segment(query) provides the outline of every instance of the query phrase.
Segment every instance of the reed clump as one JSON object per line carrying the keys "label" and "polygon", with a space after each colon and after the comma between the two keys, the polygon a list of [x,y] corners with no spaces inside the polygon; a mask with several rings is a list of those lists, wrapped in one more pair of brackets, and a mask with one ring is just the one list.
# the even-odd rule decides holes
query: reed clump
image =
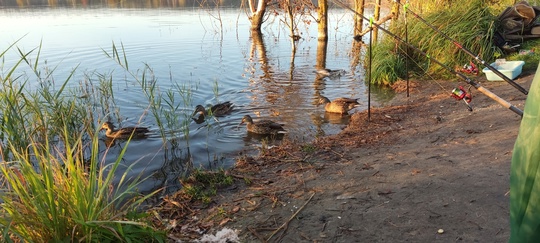
{"label": "reed clump", "polygon": [[[475,54],[479,54],[481,58],[487,61],[493,61],[501,52],[491,41],[496,28],[495,23],[497,16],[492,13],[490,8],[484,0],[475,0],[456,4],[449,4],[444,8],[437,8],[432,12],[425,12],[421,14],[423,19]],[[427,57],[416,51],[411,49],[405,43],[397,43],[395,39],[390,36],[386,36],[381,41],[373,46],[372,83],[389,85],[405,77],[405,59],[408,59],[410,73],[418,77],[428,75],[432,78],[447,78],[454,75],[443,67],[433,62]],[[451,42],[410,14],[407,14],[407,34],[409,43],[426,53],[432,58],[451,68],[459,67],[469,63],[473,58]],[[393,22],[389,30],[405,40],[405,14],[401,12],[399,20]],[[416,9],[410,9],[416,12]]]}
{"label": "reed clump", "polygon": [[[94,106],[88,106],[88,99],[97,98],[95,93],[83,95],[67,88],[75,71],[69,74],[65,81],[56,86],[51,72],[43,72],[38,66],[41,46],[30,52],[21,54],[20,60],[6,72],[0,74],[0,181],[1,185],[0,220],[1,242],[141,242],[166,242],[165,233],[154,229],[141,211],[143,203],[158,191],[140,196],[136,189],[145,178],[128,178],[129,167],[123,175],[115,173],[123,158],[127,145],[122,150],[113,163],[104,163],[107,153],[100,150],[96,120],[96,111]],[[14,76],[20,65],[28,65],[38,81],[38,85],[29,85],[31,78],[25,75]],[[88,91],[97,90],[87,82],[81,90]],[[114,180],[116,176],[120,176],[119,182]],[[0,60],[5,53],[8,49],[0,54]]]}

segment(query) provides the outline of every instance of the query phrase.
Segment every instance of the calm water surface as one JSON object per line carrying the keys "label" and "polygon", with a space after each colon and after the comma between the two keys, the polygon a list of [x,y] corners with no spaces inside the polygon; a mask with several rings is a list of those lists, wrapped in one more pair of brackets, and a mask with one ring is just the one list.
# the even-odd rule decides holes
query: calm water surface
{"label": "calm water surface", "polygon": [[[72,89],[87,81],[99,86],[97,75],[104,74],[111,75],[114,94],[111,113],[107,114],[116,123],[125,126],[141,123],[156,132],[147,139],[132,141],[123,160],[125,168],[134,163],[132,175],[150,176],[141,189],[146,192],[167,185],[170,191],[178,188],[178,178],[188,173],[190,169],[201,167],[212,169],[231,166],[239,152],[261,146],[261,139],[248,135],[244,126],[237,127],[246,113],[257,119],[272,119],[285,124],[290,138],[309,141],[318,135],[338,133],[345,125],[349,118],[327,114],[315,104],[320,94],[332,99],[336,97],[354,97],[362,99],[364,110],[367,105],[367,89],[364,83],[364,71],[360,65],[352,64],[351,58],[352,38],[352,15],[342,10],[331,11],[326,67],[346,70],[346,75],[333,79],[317,77],[314,72],[317,49],[316,25],[301,25],[302,35],[293,63],[290,42],[286,28],[276,19],[270,19],[263,27],[263,42],[258,49],[250,35],[248,19],[241,9],[224,9],[220,10],[222,29],[219,21],[208,13],[216,16],[217,12],[194,8],[158,9],[64,8],[45,8],[0,9],[1,36],[0,49],[5,50],[13,43],[23,51],[29,51],[41,45],[40,68],[54,69],[54,83],[58,85],[77,67],[74,78],[68,84]],[[199,124],[190,121],[189,132],[171,126],[167,132],[167,143],[159,135],[155,117],[148,109],[149,101],[142,91],[140,83],[113,60],[107,57],[104,52],[112,53],[113,42],[119,49],[124,48],[131,72],[140,74],[146,67],[150,68],[160,93],[165,97],[168,91],[173,91],[178,123],[188,119],[196,104],[208,105],[226,101],[234,102],[236,108],[231,115]],[[107,151],[105,143],[111,142],[103,138],[103,154],[112,162],[126,143],[117,140]],[[16,49],[11,49],[5,56],[3,72],[20,59]],[[24,67],[18,70],[31,76],[29,68]],[[102,104],[90,103],[97,109],[103,109]],[[31,79],[32,85],[39,86],[39,80]],[[182,99],[181,90],[190,92]],[[374,93],[375,102],[383,98]],[[159,101],[167,108],[166,98]],[[36,54],[31,54],[29,58],[35,60]]]}

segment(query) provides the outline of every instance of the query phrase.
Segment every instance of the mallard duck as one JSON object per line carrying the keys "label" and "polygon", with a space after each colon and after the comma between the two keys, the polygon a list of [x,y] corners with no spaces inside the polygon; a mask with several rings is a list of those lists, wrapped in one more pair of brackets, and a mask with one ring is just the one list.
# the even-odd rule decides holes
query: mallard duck
{"label": "mallard duck", "polygon": [[[220,103],[215,105],[210,108],[211,114],[214,116],[223,116],[231,112],[233,108],[233,104],[229,101],[226,102],[222,103]],[[204,106],[200,105],[197,105],[194,112],[192,116],[195,116],[197,113],[201,115],[206,116],[208,115],[207,111]]]}
{"label": "mallard duck", "polygon": [[110,122],[106,122],[102,125],[101,130],[106,130],[106,133],[105,133],[108,138],[129,138],[130,136],[135,137],[144,137],[150,132],[148,128],[144,127],[126,127],[116,130],[114,125]]}
{"label": "mallard duck", "polygon": [[360,105],[357,100],[359,99],[349,98],[336,98],[335,100],[331,101],[327,98],[323,96],[322,95],[318,102],[318,105],[323,104],[325,104],[325,110],[328,112],[344,114],[348,114],[348,111],[355,108],[356,107],[360,106]]}
{"label": "mallard duck", "polygon": [[341,76],[345,74],[346,72],[345,70],[339,69],[335,70],[329,69],[324,68],[326,69],[318,69],[314,72],[319,76],[324,77],[336,78]]}
{"label": "mallard duck", "polygon": [[247,115],[245,115],[239,125],[242,124],[246,123],[247,131],[253,133],[265,135],[274,135],[282,133],[286,133],[286,132],[283,127],[283,124],[280,124],[270,120],[260,120],[256,122],[252,120],[251,116]]}
{"label": "mallard duck", "polygon": [[201,124],[205,122],[206,120],[204,115],[200,115],[196,117],[195,117],[190,118],[197,124]]}

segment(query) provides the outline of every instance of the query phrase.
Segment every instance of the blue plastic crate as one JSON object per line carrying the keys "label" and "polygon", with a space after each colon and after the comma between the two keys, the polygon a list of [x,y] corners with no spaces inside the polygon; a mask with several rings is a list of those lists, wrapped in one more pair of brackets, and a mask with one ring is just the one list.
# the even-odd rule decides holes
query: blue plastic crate
{"label": "blue plastic crate", "polygon": [[[495,62],[490,64],[493,67],[503,74],[509,78],[513,80],[514,79],[521,74],[522,70],[522,68],[525,62],[523,61],[506,61],[506,62],[499,65],[498,66]],[[503,78],[502,78],[492,71],[487,68],[487,67],[482,70],[486,75],[487,80],[492,81],[503,81]]]}

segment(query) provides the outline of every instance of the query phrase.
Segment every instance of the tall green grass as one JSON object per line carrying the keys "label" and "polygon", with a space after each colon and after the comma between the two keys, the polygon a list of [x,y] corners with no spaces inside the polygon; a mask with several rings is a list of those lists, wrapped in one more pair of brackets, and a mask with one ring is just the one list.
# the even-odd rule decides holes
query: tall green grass
{"label": "tall green grass", "polygon": [[[402,53],[393,50],[394,44],[390,42],[383,42],[373,46],[372,55],[375,57],[385,57],[383,58],[372,58],[371,61],[372,68],[371,77],[371,83],[379,85],[390,85],[397,80],[405,76],[406,72],[405,65],[405,58]],[[370,74],[368,71],[366,74],[366,78],[370,78]],[[365,59],[365,63],[369,61],[369,59]],[[366,66],[370,64],[366,64]]]}
{"label": "tall green grass", "polygon": [[[492,37],[496,27],[494,23],[497,16],[492,13],[490,8],[484,0],[473,0],[457,4],[449,4],[444,8],[439,8],[435,11],[422,14],[422,18],[475,54],[487,61],[492,61],[499,51],[492,42]],[[404,77],[394,70],[405,70],[405,62],[400,61],[387,53],[394,53],[403,57],[410,58],[410,63],[414,64],[412,71],[419,77],[428,73],[431,77],[446,78],[453,76],[451,72],[437,64],[432,62],[429,58],[409,49],[404,43],[396,43],[395,39],[386,35],[382,42],[374,46],[376,50],[372,58],[376,60],[372,65],[373,75],[372,82],[382,84],[391,84]],[[452,69],[468,64],[474,58],[467,54],[458,47],[413,16],[408,13],[407,18],[408,41],[413,45],[448,67]],[[404,14],[402,13],[399,20],[391,24],[390,31],[404,39],[405,29]],[[394,66],[391,70],[387,66],[395,61]],[[410,9],[416,12],[416,9]]]}
{"label": "tall green grass", "polygon": [[[41,45],[34,50],[25,53],[18,49],[21,59],[0,76],[0,153],[2,157],[0,164],[1,195],[0,214],[0,229],[3,242],[131,242],[135,241],[156,242],[165,242],[165,234],[152,228],[141,212],[142,203],[158,191],[141,196],[137,192],[137,187],[145,178],[128,178],[129,168],[120,177],[119,183],[115,181],[116,171],[128,146],[125,146],[114,162],[107,164],[103,163],[107,153],[100,157],[101,150],[99,144],[96,120],[99,120],[95,107],[88,106],[88,98],[107,102],[112,98],[111,92],[103,100],[101,94],[112,90],[104,84],[103,92],[94,92],[97,90],[90,81],[81,83],[79,92],[84,91],[83,95],[74,95],[77,91],[68,90],[68,83],[74,75],[75,68],[62,83],[56,86],[53,76],[54,69],[41,69],[39,65]],[[33,71],[37,85],[30,85],[31,78],[23,75],[15,76],[20,65],[28,65]],[[0,60],[9,49],[15,49],[14,45],[0,54]],[[109,81],[105,78],[97,78],[106,85]]]}
{"label": "tall green grass", "polygon": [[[1,196],[2,202],[0,224],[9,231],[8,235],[25,241],[38,242],[71,242],[80,241],[87,242],[140,241],[164,241],[164,234],[155,230],[143,221],[139,221],[143,215],[139,213],[141,204],[155,193],[142,196],[136,193],[136,188],[142,180],[128,180],[125,173],[118,184],[113,184],[115,172],[121,161],[125,148],[114,163],[106,164],[98,160],[99,149],[97,136],[92,140],[90,157],[85,159],[84,149],[87,145],[79,134],[73,144],[65,143],[60,146],[47,142],[43,143],[31,140],[28,151],[19,152],[13,147],[13,160],[3,164],[0,168],[5,181],[5,190]],[[64,140],[73,139],[74,135],[68,133],[68,129],[64,126],[64,133],[59,136]]]}

